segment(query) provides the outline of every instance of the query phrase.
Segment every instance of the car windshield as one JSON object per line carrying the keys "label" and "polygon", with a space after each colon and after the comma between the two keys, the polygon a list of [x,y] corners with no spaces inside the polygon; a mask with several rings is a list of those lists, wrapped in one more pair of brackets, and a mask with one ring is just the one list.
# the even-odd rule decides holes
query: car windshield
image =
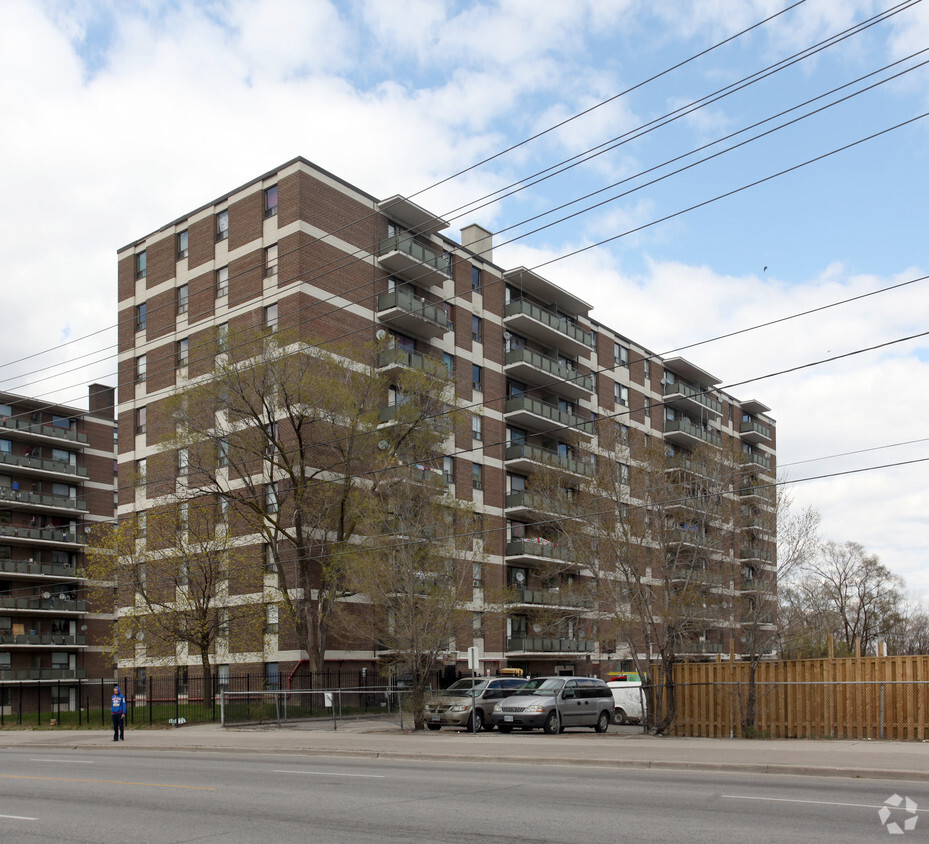
{"label": "car windshield", "polygon": [[550,696],[556,693],[563,688],[565,681],[557,678],[540,678],[529,681],[516,692],[520,695],[529,695]]}
{"label": "car windshield", "polygon": [[459,696],[472,695],[472,686],[475,694],[482,692],[486,686],[488,681],[480,678],[468,678],[459,680],[454,683],[441,693],[442,695]]}

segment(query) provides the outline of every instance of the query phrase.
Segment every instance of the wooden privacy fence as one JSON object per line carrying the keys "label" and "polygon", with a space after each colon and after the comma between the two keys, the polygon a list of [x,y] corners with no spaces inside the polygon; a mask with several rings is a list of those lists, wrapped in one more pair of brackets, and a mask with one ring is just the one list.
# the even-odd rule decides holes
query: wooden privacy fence
{"label": "wooden privacy fence", "polygon": [[[754,730],[746,729],[743,734],[775,738],[817,738],[923,740],[929,738],[929,655],[907,656],[863,657],[762,662],[757,668]],[[683,663],[674,667],[678,715],[667,732],[673,735],[715,737],[741,737],[749,703],[749,664],[717,661],[712,663]],[[661,683],[661,671],[653,672],[654,683]],[[657,688],[651,687],[653,702]]]}

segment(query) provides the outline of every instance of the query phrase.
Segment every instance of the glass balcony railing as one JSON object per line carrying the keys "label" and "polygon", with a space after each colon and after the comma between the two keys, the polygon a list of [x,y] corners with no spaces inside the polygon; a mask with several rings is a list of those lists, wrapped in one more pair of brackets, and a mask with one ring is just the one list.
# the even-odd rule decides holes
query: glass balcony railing
{"label": "glass balcony railing", "polygon": [[0,609],[67,612],[74,613],[86,613],[86,600],[73,600],[57,598],[16,598],[8,596],[0,596]]}
{"label": "glass balcony railing", "polygon": [[596,643],[592,640],[573,638],[555,638],[534,637],[530,638],[507,638],[506,648],[507,652],[528,652],[551,653],[557,652],[578,653],[587,653],[595,651]]}
{"label": "glass balcony railing", "polygon": [[514,589],[513,603],[539,605],[589,608],[593,606],[594,601],[590,595],[580,594],[575,590],[568,588],[564,589]]}
{"label": "glass balcony railing", "polygon": [[[594,389],[593,375],[580,373],[575,369],[564,364],[556,359],[525,348],[508,350],[505,357],[505,365],[513,365],[519,363],[524,363],[540,371],[553,380],[567,382],[572,386],[585,392],[592,393]],[[552,384],[553,389],[557,392],[558,384]]]}
{"label": "glass balcony railing", "polygon": [[22,419],[7,417],[0,417],[0,428],[57,439],[86,445],[88,441],[87,435],[80,433],[73,429],[47,425]]}
{"label": "glass balcony railing", "polygon": [[40,528],[17,526],[6,524],[0,524],[0,537],[12,537],[21,539],[68,543],[75,544],[87,544],[87,534],[71,532],[65,529],[55,528]]}
{"label": "glass balcony railing", "polygon": [[750,437],[754,436],[755,439],[765,439],[769,440],[771,436],[771,431],[770,427],[754,420],[740,422],[740,432],[743,436]]}
{"label": "glass balcony railing", "polygon": [[75,567],[60,563],[49,563],[31,562],[23,560],[0,559],[0,572],[9,573],[48,576],[62,578],[76,578],[80,577]]}
{"label": "glass balcony railing", "polygon": [[380,351],[378,357],[378,363],[379,367],[403,366],[426,373],[435,377],[448,377],[449,373],[444,364],[436,358],[412,351],[396,347]]}
{"label": "glass balcony railing", "polygon": [[8,631],[0,631],[0,645],[18,645],[27,646],[31,645],[72,647],[86,645],[86,635],[38,634],[12,634]]}
{"label": "glass balcony railing", "polygon": [[589,435],[593,432],[592,422],[585,420],[573,413],[561,410],[557,407],[525,395],[517,395],[507,398],[504,409],[504,413],[526,412],[554,423],[560,426],[575,428]]}
{"label": "glass balcony railing", "polygon": [[556,452],[548,449],[526,443],[518,443],[507,446],[505,456],[505,461],[520,460],[526,460],[577,474],[588,476],[592,475],[592,468],[590,464]]}
{"label": "glass balcony railing", "polygon": [[721,436],[709,429],[703,427],[694,423],[686,417],[681,419],[666,420],[664,430],[665,435],[672,435],[673,440],[674,435],[681,434],[710,444],[716,446],[721,446],[722,442]]}
{"label": "glass balcony railing", "polygon": [[0,464],[9,465],[49,472],[74,476],[83,478],[88,476],[88,470],[86,466],[73,465],[65,462],[11,454],[7,452],[0,452]]}
{"label": "glass balcony railing", "polygon": [[567,562],[571,562],[571,555],[569,549],[543,539],[519,538],[506,543],[506,556],[535,556]]}
{"label": "glass balcony railing", "polygon": [[771,563],[774,555],[768,550],[756,545],[747,545],[740,548],[740,559],[756,559]]}
{"label": "glass balcony railing", "polygon": [[378,313],[396,308],[406,314],[433,323],[446,331],[452,328],[446,311],[441,305],[428,303],[424,300],[412,294],[409,290],[399,289],[378,296]]}
{"label": "glass balcony railing", "polygon": [[41,668],[37,669],[20,669],[0,671],[0,680],[71,680],[86,679],[87,675],[86,670],[82,668],[70,669]]}
{"label": "glass balcony railing", "polygon": [[576,343],[589,349],[593,347],[589,331],[578,326],[566,317],[536,305],[524,299],[518,298],[505,305],[504,318],[520,315],[526,316],[559,333]]}
{"label": "glass balcony railing", "polygon": [[417,263],[424,265],[431,270],[442,273],[446,276],[450,275],[449,270],[448,259],[434,252],[416,241],[410,235],[396,235],[379,241],[378,256],[380,257],[397,252],[407,256]]}
{"label": "glass balcony railing", "polygon": [[757,465],[766,469],[770,469],[770,458],[763,454],[743,452],[741,456],[742,463],[745,464]]}
{"label": "glass balcony railing", "polygon": [[666,398],[679,395],[706,408],[716,414],[721,414],[722,410],[722,403],[705,392],[688,384],[679,381],[674,383],[665,383],[663,393]]}
{"label": "glass balcony railing", "polygon": [[57,496],[28,492],[24,490],[4,486],[0,486],[0,501],[19,502],[45,507],[84,511],[88,509],[85,499]]}

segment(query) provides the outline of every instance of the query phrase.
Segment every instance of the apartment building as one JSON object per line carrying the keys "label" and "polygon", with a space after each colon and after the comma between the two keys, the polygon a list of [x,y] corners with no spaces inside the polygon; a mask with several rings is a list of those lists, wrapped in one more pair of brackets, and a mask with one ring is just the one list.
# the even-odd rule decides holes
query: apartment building
{"label": "apartment building", "polygon": [[[663,359],[628,336],[635,325],[612,328],[592,319],[580,278],[573,290],[561,288],[530,268],[503,268],[493,261],[492,233],[475,224],[462,228],[460,241],[447,236],[448,222],[404,197],[377,198],[298,157],[119,250],[119,462],[128,476],[153,463],[172,424],[167,408],[177,389],[209,371],[213,362],[191,352],[249,325],[299,336],[392,343],[381,359],[385,371],[401,367],[452,373],[459,403],[472,409],[471,433],[450,436],[444,468],[449,490],[483,516],[484,533],[467,608],[474,614],[473,635],[450,643],[446,665],[451,675],[462,668],[468,645],[480,646],[487,671],[517,666],[533,672],[603,672],[631,656],[623,644],[599,642],[597,599],[564,587],[588,578],[591,560],[571,559],[571,550],[552,539],[550,527],[559,517],[532,499],[532,477],[540,469],[564,471],[582,485],[590,473],[590,455],[603,450],[597,427],[607,420],[622,431],[605,455],[624,472],[641,462],[639,451],[658,442],[685,467],[688,452],[706,447],[738,452],[738,477],[725,493],[744,518],[727,543],[714,551],[717,572],[708,580],[730,609],[683,646],[693,656],[740,651],[742,619],[732,609],[736,598],[760,589],[773,595],[775,570],[770,485],[775,473],[775,427],[768,408],[758,401],[740,401],[720,388],[721,379],[682,357]],[[261,653],[232,653],[225,642],[213,657],[226,673],[229,663],[265,664],[268,677],[283,677],[307,656],[275,623],[272,643]],[[341,639],[325,656],[331,664],[377,670],[379,652]],[[152,484],[121,484],[118,513],[125,516],[153,506]],[[121,667],[156,668],[141,646],[121,656]],[[564,611],[557,630],[533,622],[539,608]],[[507,594],[506,612],[483,615],[486,595]],[[196,660],[179,647],[176,661],[195,670]],[[389,424],[393,395],[385,395],[384,421]]]}
{"label": "apartment building", "polygon": [[[0,392],[0,704],[9,708],[11,695],[23,680],[45,683],[53,705],[72,708],[76,705],[77,681],[87,677],[98,678],[112,674],[113,664],[105,649],[114,616],[88,602],[87,583],[83,575],[84,553],[93,524],[114,521],[116,456],[113,388],[93,383],[89,388],[89,410]],[[30,682],[30,695],[38,684]]]}

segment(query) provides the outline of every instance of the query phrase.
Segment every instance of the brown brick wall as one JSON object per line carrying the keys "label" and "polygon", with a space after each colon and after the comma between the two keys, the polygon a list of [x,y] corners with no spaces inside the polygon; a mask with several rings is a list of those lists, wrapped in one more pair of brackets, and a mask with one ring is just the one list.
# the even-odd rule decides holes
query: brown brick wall
{"label": "brown brick wall", "polygon": [[146,244],[147,260],[146,289],[150,289],[176,277],[176,263],[177,259],[175,234],[171,233]]}
{"label": "brown brick wall", "polygon": [[229,205],[229,233],[228,244],[230,250],[235,250],[254,241],[262,238],[263,228],[263,191],[259,190]]}
{"label": "brown brick wall", "polygon": [[189,247],[188,258],[188,270],[191,271],[200,266],[213,260],[215,255],[215,219],[212,215],[193,223],[188,228],[189,235],[188,242]]}

